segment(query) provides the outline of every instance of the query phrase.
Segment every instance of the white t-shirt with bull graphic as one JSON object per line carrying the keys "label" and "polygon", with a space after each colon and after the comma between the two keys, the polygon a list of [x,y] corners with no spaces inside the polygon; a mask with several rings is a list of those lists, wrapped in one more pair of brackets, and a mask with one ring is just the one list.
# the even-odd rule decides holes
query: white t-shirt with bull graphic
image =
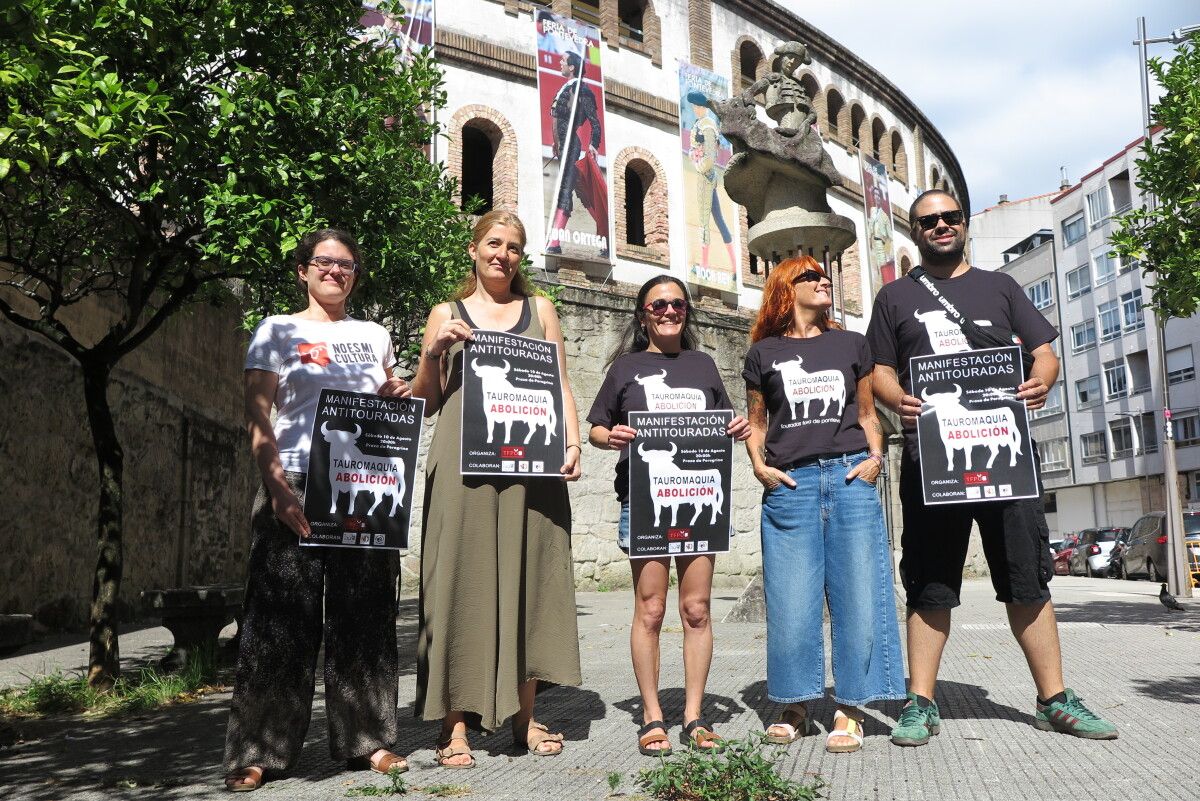
{"label": "white t-shirt with bull graphic", "polygon": [[274,403],[277,414],[274,427],[282,468],[287,471],[307,472],[310,440],[321,388],[373,393],[387,380],[389,370],[396,362],[389,333],[379,324],[348,318],[333,322],[320,322],[287,315],[274,315],[264,319],[255,330],[246,357],[245,368],[277,373],[278,381]]}

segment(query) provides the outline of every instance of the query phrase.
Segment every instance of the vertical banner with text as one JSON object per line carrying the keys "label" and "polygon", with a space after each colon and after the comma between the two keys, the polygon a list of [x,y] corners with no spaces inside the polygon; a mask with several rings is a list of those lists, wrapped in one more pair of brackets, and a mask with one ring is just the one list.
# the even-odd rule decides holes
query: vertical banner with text
{"label": "vertical banner with text", "polygon": [[729,550],[732,478],[733,439],[725,432],[734,415],[728,409],[700,412],[629,412],[629,425],[638,432],[629,446],[630,559],[725,552]]}
{"label": "vertical banner with text", "polygon": [[860,162],[864,200],[865,227],[870,281],[870,297],[872,301],[883,285],[892,282],[897,276],[893,231],[893,219],[886,168],[882,163],[860,151]]}
{"label": "vertical banner with text", "polygon": [[909,365],[914,395],[923,401],[917,427],[919,458],[925,503],[930,505],[961,502],[998,501],[1038,497],[1039,489],[1033,442],[1030,438],[1027,412],[1024,402],[1016,398],[1017,388],[1022,382],[1021,348],[1014,346],[950,354],[913,357]]}
{"label": "vertical banner with text", "polygon": [[605,137],[604,91],[599,30],[535,7],[534,14],[537,39],[537,69],[543,169],[543,185],[546,232],[545,253],[587,261],[610,262],[610,224]]}
{"label": "vertical banner with text", "polygon": [[464,475],[501,475],[513,477],[561,477],[560,471],[565,462],[565,430],[559,351],[556,343],[504,332],[476,329],[463,348],[463,371],[460,472]]}
{"label": "vertical banner with text", "polygon": [[689,282],[730,292],[737,292],[738,246],[736,232],[739,227],[738,207],[726,194],[723,179],[726,167],[732,155],[732,145],[720,134],[720,122],[711,105],[729,98],[728,80],[704,68],[681,62],[679,68],[680,97],[679,102],[686,233],[686,248]]}
{"label": "vertical banner with text", "polygon": [[304,512],[312,533],[299,541],[302,546],[362,547],[396,549],[407,549],[414,478],[423,422],[424,399],[385,397],[372,394],[326,389],[321,390],[311,438],[310,460],[305,489]]}

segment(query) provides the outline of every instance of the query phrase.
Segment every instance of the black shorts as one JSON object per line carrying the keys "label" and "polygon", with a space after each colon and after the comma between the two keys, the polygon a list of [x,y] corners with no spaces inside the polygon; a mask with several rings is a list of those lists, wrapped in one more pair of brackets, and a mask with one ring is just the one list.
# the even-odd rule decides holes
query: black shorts
{"label": "black shorts", "polygon": [[962,578],[973,520],[978,523],[985,555],[997,600],[1007,603],[1036,604],[1051,600],[1048,585],[1053,575],[1053,562],[1049,547],[1049,535],[1041,498],[996,502],[926,505],[923,501],[920,466],[905,453],[901,460],[900,487],[903,521],[900,575],[905,588],[908,607],[914,609],[949,609],[959,605]]}

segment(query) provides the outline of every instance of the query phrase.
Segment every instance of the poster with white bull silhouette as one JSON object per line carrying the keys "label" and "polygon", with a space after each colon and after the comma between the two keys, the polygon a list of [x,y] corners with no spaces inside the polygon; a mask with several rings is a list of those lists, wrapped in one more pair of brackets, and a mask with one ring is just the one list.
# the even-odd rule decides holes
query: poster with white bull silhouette
{"label": "poster with white bull silhouette", "polygon": [[917,428],[924,500],[926,504],[1003,501],[1038,497],[1039,489],[1026,407],[1016,396],[1022,377],[1020,347],[1006,347],[911,358],[910,365],[913,395],[923,400]]}
{"label": "poster with white bull silhouette", "polygon": [[516,477],[561,477],[560,471],[565,461],[565,434],[559,352],[556,343],[505,332],[476,330],[463,349],[463,370],[460,473],[464,475],[498,475]]}
{"label": "poster with white bull silhouette", "polygon": [[699,412],[629,412],[629,425],[638,432],[629,445],[630,559],[728,552],[730,539],[733,439],[725,432],[734,415],[729,409]]}
{"label": "poster with white bull silhouette", "polygon": [[402,550],[407,548],[417,454],[423,425],[424,399],[389,397],[327,388],[321,391],[311,439],[309,467],[305,492],[304,511],[312,532],[299,543],[304,546],[375,548]]}

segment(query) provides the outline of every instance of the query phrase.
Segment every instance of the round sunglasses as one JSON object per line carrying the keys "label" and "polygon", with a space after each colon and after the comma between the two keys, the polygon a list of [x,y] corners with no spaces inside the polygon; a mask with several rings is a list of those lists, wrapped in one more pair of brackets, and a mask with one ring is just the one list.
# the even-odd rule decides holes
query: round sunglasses
{"label": "round sunglasses", "polygon": [[652,302],[644,305],[643,309],[650,312],[656,316],[663,316],[669,308],[678,313],[685,314],[688,309],[688,301],[682,298],[676,298],[669,301],[663,298],[659,298]]}

